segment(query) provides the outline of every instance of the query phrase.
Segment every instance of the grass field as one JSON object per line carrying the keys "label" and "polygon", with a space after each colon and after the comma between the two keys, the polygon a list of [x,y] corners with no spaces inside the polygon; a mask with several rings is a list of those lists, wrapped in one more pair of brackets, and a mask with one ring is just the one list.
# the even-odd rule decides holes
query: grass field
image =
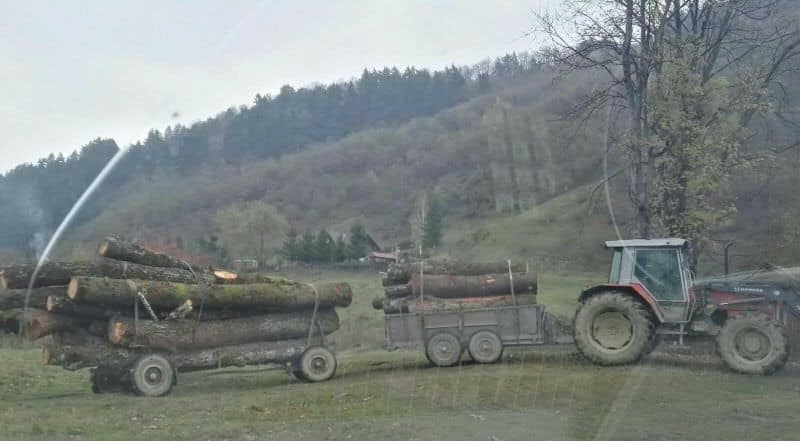
{"label": "grass field", "polygon": [[[501,364],[487,366],[468,363],[449,369],[430,368],[422,355],[414,352],[388,352],[378,349],[383,335],[381,316],[368,305],[380,283],[373,273],[306,272],[292,275],[306,280],[343,278],[354,284],[355,305],[342,312],[344,328],[336,334],[340,363],[336,378],[321,384],[301,384],[282,371],[269,368],[227,369],[182,375],[171,396],[157,400],[117,394],[95,395],[89,391],[87,372],[68,372],[39,364],[39,351],[25,346],[0,348],[0,440],[274,440],[557,440],[707,440],[742,440],[800,439],[800,383],[796,366],[772,377],[749,377],[726,372],[715,357],[702,353],[689,354],[674,350],[659,351],[639,367],[601,368],[586,363],[569,346],[507,352]],[[541,277],[541,299],[560,315],[570,315],[575,292],[596,278],[590,275],[578,278],[552,274]]]}

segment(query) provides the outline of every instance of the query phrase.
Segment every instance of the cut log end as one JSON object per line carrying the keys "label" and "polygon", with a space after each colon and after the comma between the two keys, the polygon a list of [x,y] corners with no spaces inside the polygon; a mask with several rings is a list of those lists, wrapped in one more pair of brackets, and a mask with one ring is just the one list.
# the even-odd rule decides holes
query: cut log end
{"label": "cut log end", "polygon": [[74,277],[70,280],[67,290],[67,295],[70,299],[75,300],[77,296],[79,288],[79,283],[78,278]]}
{"label": "cut log end", "polygon": [[113,320],[109,322],[108,333],[108,339],[111,343],[116,344],[121,344],[123,341],[125,336],[128,332],[128,327],[126,323],[119,321]]}
{"label": "cut log end", "polygon": [[110,244],[108,239],[101,241],[97,251],[100,256],[106,257]]}
{"label": "cut log end", "polygon": [[45,309],[49,312],[53,312],[54,307],[57,301],[56,297],[54,296],[48,296],[46,300],[45,307]]}

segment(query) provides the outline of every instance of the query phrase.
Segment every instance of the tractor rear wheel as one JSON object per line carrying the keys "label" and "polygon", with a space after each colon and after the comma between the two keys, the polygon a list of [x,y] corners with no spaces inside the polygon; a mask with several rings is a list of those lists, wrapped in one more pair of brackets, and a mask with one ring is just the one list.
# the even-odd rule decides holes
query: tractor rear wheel
{"label": "tractor rear wheel", "polygon": [[778,371],[785,365],[789,356],[789,342],[785,327],[779,323],[763,314],[749,314],[729,319],[722,328],[717,338],[717,349],[725,364],[736,372],[748,374],[769,375]]}
{"label": "tractor rear wheel", "polygon": [[622,365],[636,362],[653,347],[654,321],[650,312],[645,306],[626,293],[618,291],[609,291],[594,295],[579,305],[575,318],[574,328],[576,347],[585,357],[594,363],[601,365]]}

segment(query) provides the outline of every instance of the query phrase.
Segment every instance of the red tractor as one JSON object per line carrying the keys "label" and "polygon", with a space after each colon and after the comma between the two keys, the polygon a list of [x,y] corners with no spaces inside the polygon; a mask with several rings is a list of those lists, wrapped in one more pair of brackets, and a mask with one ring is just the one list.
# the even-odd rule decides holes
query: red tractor
{"label": "red tractor", "polygon": [[655,240],[629,240],[606,242],[605,246],[613,251],[613,259],[608,283],[582,291],[575,317],[574,338],[579,351],[592,362],[602,365],[617,365],[634,363],[654,348],[660,339],[671,335],[680,345],[690,338],[715,338],[718,351],[725,363],[734,371],[750,374],[771,374],[781,369],[789,358],[789,340],[787,334],[787,322],[800,316],[800,298],[791,278],[742,277],[713,279],[695,285],[687,263],[687,241],[683,239],[659,239]]}

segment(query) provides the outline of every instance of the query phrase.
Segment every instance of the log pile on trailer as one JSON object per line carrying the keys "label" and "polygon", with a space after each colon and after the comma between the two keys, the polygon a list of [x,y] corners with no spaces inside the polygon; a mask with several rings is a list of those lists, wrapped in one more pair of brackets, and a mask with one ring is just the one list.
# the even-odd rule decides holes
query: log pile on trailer
{"label": "log pile on trailer", "polygon": [[[18,265],[2,268],[0,275],[0,328],[10,332],[20,332],[29,339],[43,341],[43,362],[70,370],[93,367],[93,388],[100,389],[101,380],[112,383],[129,372],[135,373],[137,365],[168,367],[171,372],[244,365],[273,363],[296,364],[312,349],[316,349],[312,367],[328,364],[315,376],[314,372],[303,372],[299,365],[292,368],[300,379],[319,381],[326,378],[335,359],[324,346],[326,336],[340,328],[335,307],[349,307],[352,297],[350,286],[345,283],[308,284],[276,277],[244,275],[200,267],[119,239],[108,238],[99,246],[100,261],[72,263],[50,262],[41,267],[25,306],[26,289],[36,268],[32,265]],[[155,395],[167,393],[170,388],[146,391],[133,387],[137,391]],[[132,384],[143,379],[131,378]]]}
{"label": "log pile on trailer", "polygon": [[527,264],[514,264],[506,262],[471,263],[448,261],[421,261],[391,265],[383,278],[384,295],[373,300],[373,307],[387,314],[462,309],[480,308],[535,304],[538,285],[537,275],[529,271]]}

